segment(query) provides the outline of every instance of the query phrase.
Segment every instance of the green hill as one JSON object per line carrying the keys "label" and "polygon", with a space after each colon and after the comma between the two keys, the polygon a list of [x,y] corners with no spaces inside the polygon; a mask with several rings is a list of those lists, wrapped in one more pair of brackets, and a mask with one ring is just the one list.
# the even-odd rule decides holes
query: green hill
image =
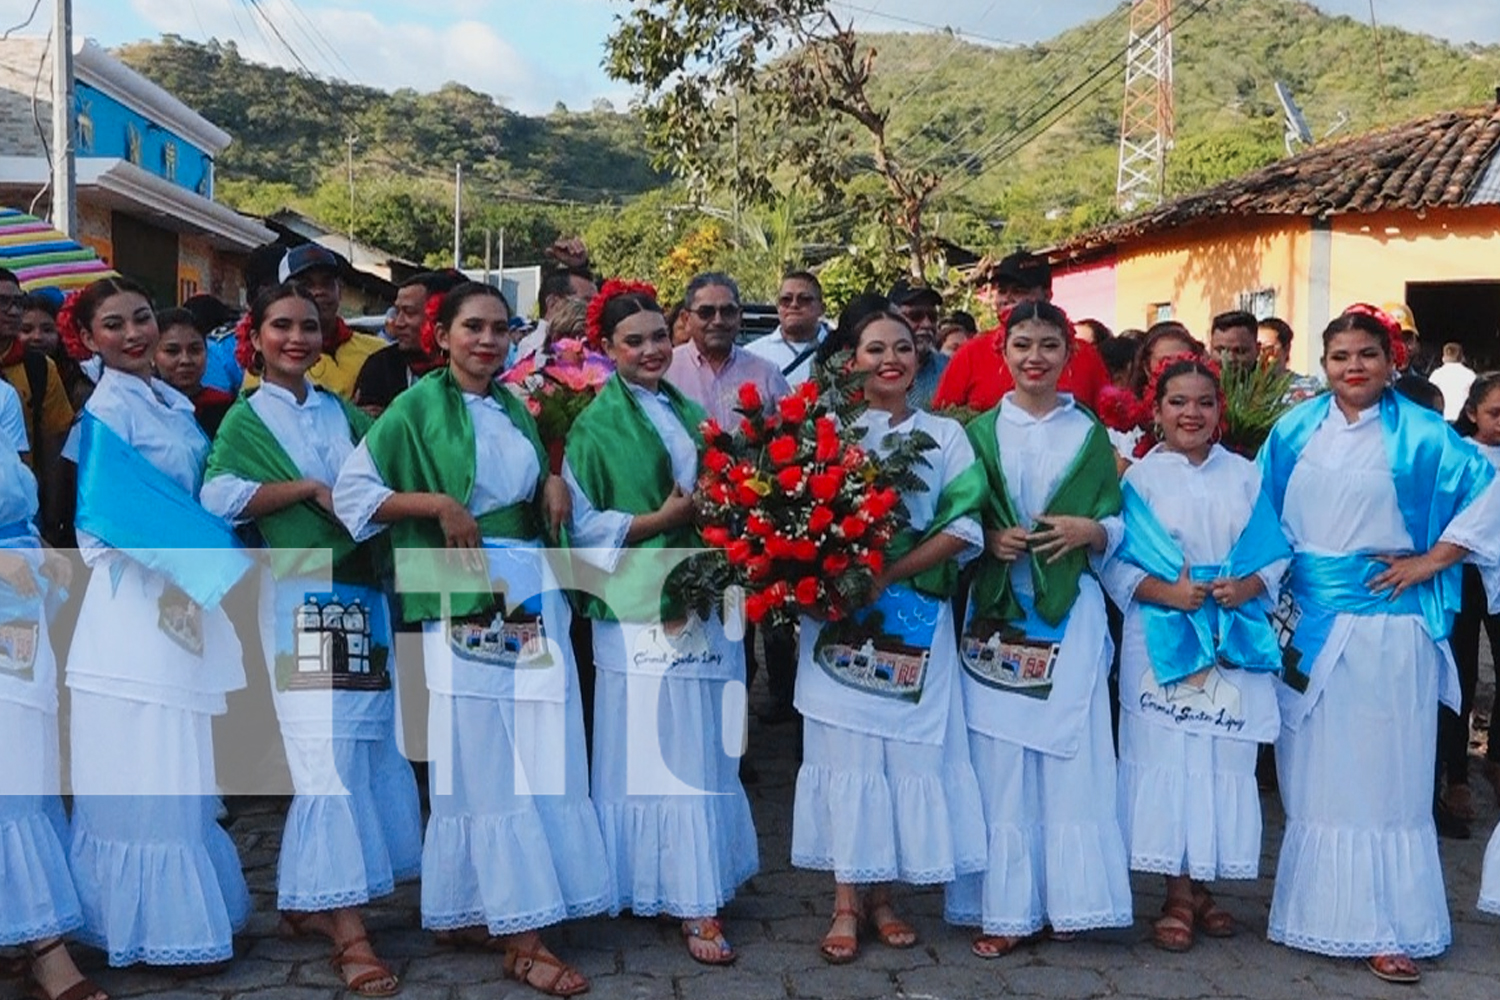
{"label": "green hill", "polygon": [[[452,164],[462,159],[474,207],[466,252],[482,255],[484,226],[505,226],[513,260],[532,258],[560,229],[578,230],[601,211],[562,203],[618,203],[667,186],[670,179],[655,171],[632,118],[607,107],[527,118],[458,83],[426,95],[403,89],[392,94],[247,63],[230,44],[199,45],[169,35],[159,42],[126,46],[119,55],[237,137],[220,163],[221,193],[234,204],[268,210],[291,202],[341,227],[349,212],[345,136],[355,135],[356,229],[366,238],[414,259],[442,255],[451,244]],[[1012,49],[984,47],[946,33],[868,35],[877,52],[873,90],[892,110],[889,129],[899,156],[945,174],[933,213],[940,234],[971,246],[1048,242],[1112,217],[1127,15],[1125,6],[1038,45]],[[1176,141],[1168,167],[1168,191],[1182,192],[1224,179],[1284,156],[1282,117],[1272,86],[1277,79],[1291,86],[1317,136],[1347,114],[1342,133],[1356,132],[1442,109],[1491,101],[1500,78],[1500,47],[1459,46],[1390,28],[1379,31],[1346,17],[1330,17],[1296,0],[1210,0],[1197,15],[1198,0],[1179,0],[1175,49]],[[849,241],[863,222],[843,214],[803,235],[807,241]],[[1076,90],[1078,105],[1064,115],[1053,104]]]}

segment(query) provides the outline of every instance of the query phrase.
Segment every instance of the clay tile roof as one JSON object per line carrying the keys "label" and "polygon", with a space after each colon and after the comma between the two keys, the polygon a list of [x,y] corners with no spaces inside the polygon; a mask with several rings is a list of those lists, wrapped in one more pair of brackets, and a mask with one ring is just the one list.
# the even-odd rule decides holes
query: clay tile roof
{"label": "clay tile roof", "polygon": [[1320,145],[1220,185],[1167,202],[1140,215],[1084,233],[1051,250],[1053,259],[1078,255],[1147,234],[1168,230],[1202,219],[1229,216],[1299,215],[1321,217],[1340,214],[1467,205],[1478,191],[1500,143],[1500,108],[1446,112],[1376,131]]}

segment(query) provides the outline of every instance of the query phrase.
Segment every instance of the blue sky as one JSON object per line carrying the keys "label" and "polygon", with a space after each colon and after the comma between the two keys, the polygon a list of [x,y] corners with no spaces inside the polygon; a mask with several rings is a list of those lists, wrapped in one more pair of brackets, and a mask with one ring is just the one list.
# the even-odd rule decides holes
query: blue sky
{"label": "blue sky", "polygon": [[[431,90],[454,79],[499,98],[516,110],[532,113],[548,110],[558,101],[579,109],[602,97],[623,106],[631,95],[601,71],[602,46],[617,13],[630,7],[625,0],[75,0],[75,31],[109,45],[170,33],[196,39],[233,39],[248,58],[296,67],[291,48],[314,72],[388,89],[403,87]],[[923,30],[921,24],[943,25],[998,41],[1032,42],[1112,9],[1118,0],[1069,0],[1045,5],[1026,0],[832,0],[833,12],[871,30]],[[1379,22],[1434,34],[1456,41],[1500,42],[1500,4],[1493,0],[1375,0]],[[1317,0],[1318,8],[1366,20],[1369,15],[1369,0]],[[24,19],[30,0],[0,0],[0,20],[7,25]],[[45,9],[32,29],[46,31]],[[268,27],[267,20],[278,28],[285,45]]]}

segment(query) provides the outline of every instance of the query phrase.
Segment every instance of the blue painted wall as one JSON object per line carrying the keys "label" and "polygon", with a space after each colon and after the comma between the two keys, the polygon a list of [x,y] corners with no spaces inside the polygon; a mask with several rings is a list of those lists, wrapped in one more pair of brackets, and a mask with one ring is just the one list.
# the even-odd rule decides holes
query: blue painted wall
{"label": "blue painted wall", "polygon": [[205,197],[212,197],[213,162],[207,154],[184,139],[87,84],[78,81],[75,88],[79,133],[78,150],[80,157],[123,158],[145,170]]}

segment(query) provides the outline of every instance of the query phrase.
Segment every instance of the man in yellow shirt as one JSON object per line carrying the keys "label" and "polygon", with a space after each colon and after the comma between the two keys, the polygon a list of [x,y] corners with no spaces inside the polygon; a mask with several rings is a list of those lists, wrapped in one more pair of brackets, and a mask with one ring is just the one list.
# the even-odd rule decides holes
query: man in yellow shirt
{"label": "man in yellow shirt", "polygon": [[[323,337],[322,357],[308,370],[308,376],[314,383],[347,399],[352,399],[356,381],[367,359],[389,345],[381,338],[351,330],[338,314],[341,296],[340,275],[343,263],[338,255],[317,244],[307,244],[288,249],[279,267],[278,278],[304,289],[317,304]],[[245,388],[256,386],[260,380],[252,373],[247,373],[244,383]]]}
{"label": "man in yellow shirt", "polygon": [[65,474],[59,455],[75,415],[55,363],[40,353],[29,356],[18,336],[23,314],[23,295],[18,278],[13,272],[0,267],[0,376],[14,388],[20,399],[30,452],[24,458],[37,473],[42,526],[49,540],[57,542],[52,528],[63,523],[69,512],[69,482],[61,477]]}

